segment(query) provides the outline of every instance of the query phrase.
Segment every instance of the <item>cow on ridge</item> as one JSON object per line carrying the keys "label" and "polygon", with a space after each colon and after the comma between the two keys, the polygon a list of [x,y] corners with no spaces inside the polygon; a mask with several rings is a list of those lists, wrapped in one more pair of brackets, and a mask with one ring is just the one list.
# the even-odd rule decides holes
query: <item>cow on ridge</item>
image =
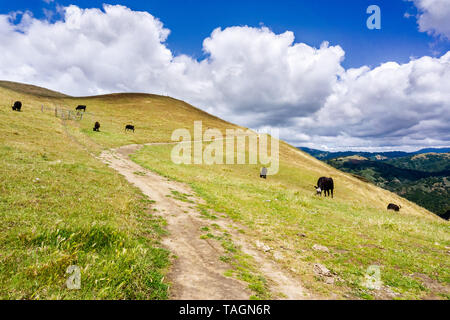
{"label": "cow on ridge", "polygon": [[86,112],[87,107],[84,105],[79,105],[76,109],[76,111],[81,112],[81,111]]}
{"label": "cow on ridge", "polygon": [[318,195],[322,196],[322,191],[325,195],[325,197],[330,196],[330,192],[331,193],[331,197],[334,198],[334,182],[332,178],[322,177],[318,180],[316,187],[315,185],[315,189],[316,189]]}
{"label": "cow on ridge", "polygon": [[94,127],[93,130],[95,132],[100,132],[100,123],[98,122],[96,122]]}
{"label": "cow on ridge", "polygon": [[13,112],[14,111],[21,112],[22,104],[20,101],[16,101],[12,107]]}
{"label": "cow on ridge", "polygon": [[388,210],[392,210],[398,212],[400,211],[401,207],[401,206],[391,203],[390,203],[387,208]]}

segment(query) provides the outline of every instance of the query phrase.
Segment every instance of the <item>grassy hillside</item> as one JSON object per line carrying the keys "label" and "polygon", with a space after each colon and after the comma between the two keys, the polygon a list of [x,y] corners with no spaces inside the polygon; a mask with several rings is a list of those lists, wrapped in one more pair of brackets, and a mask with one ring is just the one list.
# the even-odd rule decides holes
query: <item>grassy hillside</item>
{"label": "grassy hillside", "polygon": [[[74,98],[38,87],[1,81],[0,87],[0,222],[2,229],[0,236],[0,299],[167,299],[169,286],[162,281],[169,263],[168,254],[159,244],[165,222],[152,216],[150,212],[152,203],[114,171],[95,158],[104,148],[153,141],[169,141],[173,129],[192,126],[192,119],[203,119],[205,125],[223,128],[228,124],[175,99],[151,95],[133,94],[112,95],[90,98]],[[74,109],[78,104],[88,104],[88,113],[81,122],[63,121],[55,117],[52,111],[41,112],[41,107]],[[65,288],[66,270],[69,265],[82,266],[82,291],[69,291]],[[11,104],[17,100],[23,101],[22,113],[11,111]],[[124,134],[124,127],[128,122],[137,126],[136,134]],[[102,123],[101,133],[94,135],[92,130],[95,120]]]}
{"label": "grassy hillside", "polygon": [[[431,293],[427,286],[434,282],[441,284],[441,290],[449,282],[447,249],[449,244],[448,224],[434,217],[420,208],[392,194],[339,172],[283,144],[281,148],[281,170],[278,175],[267,180],[259,180],[259,166],[176,166],[170,160],[171,147],[165,146],[147,146],[134,157],[135,161],[148,168],[167,176],[190,184],[197,193],[207,200],[210,210],[223,213],[249,227],[252,236],[255,240],[261,240],[276,251],[273,256],[285,267],[296,273],[311,290],[325,295],[350,296],[365,298],[386,298],[391,289],[404,298],[418,298],[440,294],[447,298],[445,290]],[[383,282],[390,288],[380,292],[368,290],[361,285],[366,269],[371,265],[381,265]],[[314,197],[312,187],[321,174],[334,177],[337,187],[335,200]],[[313,263],[322,263],[335,273],[338,280],[332,285],[324,283],[313,271]],[[393,213],[385,210],[390,201],[403,205],[402,213]],[[316,244],[326,246],[330,253],[317,251],[313,248]],[[420,277],[424,277],[430,282],[426,283]]]}
{"label": "grassy hillside", "polygon": [[352,157],[340,158],[326,161],[335,168],[360,176],[381,187],[396,193],[418,204],[439,215],[443,215],[450,207],[450,158],[448,153],[440,154],[423,154],[382,161],[368,161],[356,160]]}
{"label": "grassy hillside", "polygon": [[[160,248],[159,242],[164,233],[164,221],[150,215],[151,202],[145,201],[139,191],[94,157],[102,150],[127,144],[170,141],[172,130],[180,128],[192,129],[194,120],[202,120],[205,128],[236,128],[181,101],[166,97],[138,94],[121,94],[83,98],[49,95],[47,90],[0,83],[1,178],[0,221],[4,229],[0,236],[0,298],[163,299],[167,297],[167,284],[162,280],[168,265],[168,252]],[[132,157],[136,162],[161,174],[189,184],[207,203],[204,210],[225,214],[247,227],[250,236],[274,249],[270,254],[285,268],[300,277],[307,288],[324,296],[343,298],[449,298],[449,224],[426,210],[394,194],[376,187],[337,170],[282,142],[280,174],[263,181],[259,179],[259,166],[244,165],[196,166],[174,165],[170,160],[171,145],[148,146]],[[41,104],[50,107],[58,106],[73,109],[79,104],[87,104],[89,113],[80,122],[62,122],[49,111],[41,112]],[[314,197],[313,187],[319,176],[332,176],[336,183],[335,200]],[[67,291],[64,287],[66,267],[74,264],[83,267],[82,291]],[[384,290],[370,290],[362,285],[366,270],[371,264],[380,266]],[[335,281],[329,284],[313,272],[315,263],[323,264],[333,272]],[[12,112],[9,103],[20,99],[24,104],[22,113]],[[401,213],[388,212],[385,208],[390,201],[402,205]],[[124,126],[129,123],[136,126],[136,134],[124,134]],[[102,123],[101,133],[93,133],[92,128],[95,121]],[[326,246],[330,252],[313,250],[314,245]],[[230,250],[229,260],[237,259]]]}
{"label": "grassy hillside", "polygon": [[404,157],[410,155],[406,152],[398,151],[376,153],[370,152],[345,151],[337,152],[325,151],[303,147],[300,147],[299,149],[313,156],[318,159],[323,161],[333,159],[352,156],[359,156],[374,160],[394,159],[400,157]]}
{"label": "grassy hillside", "polygon": [[413,152],[394,151],[386,152],[374,152],[352,151],[347,151],[333,152],[314,149],[309,148],[305,147],[299,147],[299,149],[311,155],[320,160],[328,160],[352,156],[361,156],[367,158],[371,160],[383,160],[403,158],[411,156],[412,157],[417,155],[428,154],[432,153],[435,154],[448,153],[450,152],[450,148],[429,148],[421,149],[417,151]]}
{"label": "grassy hillside", "polygon": [[428,154],[423,154],[386,160],[386,162],[396,167],[401,168],[421,171],[430,172],[436,172],[448,170],[450,171],[450,153],[426,153]]}
{"label": "grassy hillside", "polygon": [[[51,114],[40,113],[40,103],[48,103],[49,99],[12,91],[0,86],[0,226],[0,299],[167,299],[167,285],[162,280],[168,264],[168,252],[159,248],[159,238],[163,233],[164,222],[149,215],[151,203],[113,171],[91,156],[85,149],[69,136],[63,124]],[[66,270],[69,265],[79,265],[83,274],[81,291],[70,291],[65,288]],[[24,104],[23,113],[12,112],[8,101],[13,99],[23,100]],[[78,133],[70,129],[77,138]]]}
{"label": "grassy hillside", "polygon": [[[0,81],[0,87],[2,88],[11,90],[19,93],[19,97],[24,94],[31,96],[43,98],[65,98],[70,96],[64,94],[43,88],[32,85],[6,81]],[[5,97],[9,95],[7,93]],[[9,97],[13,98],[12,96]]]}

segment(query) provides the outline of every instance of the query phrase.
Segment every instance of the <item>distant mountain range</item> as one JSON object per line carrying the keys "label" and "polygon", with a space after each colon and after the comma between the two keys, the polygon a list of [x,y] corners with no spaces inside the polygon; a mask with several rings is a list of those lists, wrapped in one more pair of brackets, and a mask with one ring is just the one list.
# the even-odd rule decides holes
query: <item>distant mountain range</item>
{"label": "distant mountain range", "polygon": [[438,149],[430,148],[410,153],[397,151],[377,153],[363,152],[330,152],[306,148],[299,148],[302,150],[340,170],[350,173],[360,179],[396,193],[422,206],[448,220],[450,207],[450,148],[442,148]]}
{"label": "distant mountain range", "polygon": [[433,153],[450,153],[450,147],[442,148],[427,148],[419,150],[415,152],[392,151],[388,152],[359,152],[351,151],[333,152],[314,149],[303,147],[299,147],[299,149],[311,155],[320,160],[327,160],[342,157],[355,156],[355,155],[364,157],[370,160],[384,160],[403,157],[412,156],[420,154]]}

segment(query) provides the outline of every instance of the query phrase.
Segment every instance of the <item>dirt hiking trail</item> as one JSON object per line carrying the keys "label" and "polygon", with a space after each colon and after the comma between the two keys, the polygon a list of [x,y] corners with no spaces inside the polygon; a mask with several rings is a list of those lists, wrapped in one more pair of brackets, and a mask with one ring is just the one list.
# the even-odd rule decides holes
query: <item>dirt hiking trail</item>
{"label": "dirt hiking trail", "polygon": [[[163,238],[162,245],[177,257],[173,261],[168,276],[170,286],[170,299],[179,300],[248,300],[254,293],[249,289],[247,283],[224,275],[227,270],[231,269],[230,265],[220,260],[224,250],[219,242],[212,239],[201,239],[202,233],[201,229],[205,224],[205,220],[197,209],[195,204],[177,199],[172,195],[177,194],[194,195],[193,191],[187,185],[167,179],[142,167],[130,159],[129,155],[139,150],[143,145],[131,145],[103,152],[99,157],[102,161],[125,177],[129,182],[137,187],[151,200],[156,202],[152,207],[158,210],[155,214],[162,216],[167,222],[167,230],[169,234]],[[262,252],[255,247],[254,243],[243,234],[232,230],[245,229],[229,219],[219,215],[216,223],[222,227],[227,228],[233,240],[240,248],[243,253],[251,255],[259,267],[259,271],[267,280],[273,298],[296,300],[311,299],[298,280],[279,266]],[[204,203],[202,199],[193,196],[188,198],[196,203]]]}

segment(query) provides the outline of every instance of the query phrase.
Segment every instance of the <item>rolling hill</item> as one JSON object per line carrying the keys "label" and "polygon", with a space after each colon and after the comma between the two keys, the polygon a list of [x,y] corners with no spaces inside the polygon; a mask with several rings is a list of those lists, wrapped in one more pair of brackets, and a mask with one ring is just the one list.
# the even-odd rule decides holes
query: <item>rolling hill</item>
{"label": "rolling hill", "polygon": [[[192,131],[195,121],[203,121],[203,128],[234,129],[238,127],[173,98],[143,94],[115,94],[92,97],[71,97],[37,87],[0,81],[0,194],[0,218],[2,229],[0,236],[0,299],[166,299],[172,297],[171,288],[177,286],[169,275],[177,259],[164,243],[170,235],[170,212],[155,213],[154,200],[145,196],[140,189],[104,163],[99,157],[105,150],[130,145],[154,143],[135,150],[131,157],[137,165],[171,181],[189,186],[202,201],[194,204],[189,195],[175,192],[167,197],[177,198],[196,210],[204,217],[201,240],[220,247],[220,262],[229,267],[223,276],[246,284],[256,300],[287,297],[273,289],[272,275],[251,251],[243,252],[244,239],[280,270],[300,284],[312,297],[346,299],[449,299],[449,224],[425,209],[397,195],[340,171],[285,143],[280,141],[280,173],[265,180],[259,179],[259,165],[174,165],[170,156],[174,145],[169,145],[173,131],[182,127]],[[320,176],[332,176],[336,184],[335,199],[315,197],[313,187]],[[60,120],[51,110],[56,107],[73,110],[79,104],[88,105],[88,111],[81,121]],[[69,265],[79,265],[83,276],[81,290],[72,291],[65,289],[66,270]],[[382,288],[372,289],[364,285],[368,268],[375,265],[381,269]],[[389,201],[403,206],[399,214],[385,210]],[[23,102],[23,113],[13,112],[10,105],[15,99]],[[135,124],[136,134],[125,134],[124,124]],[[95,120],[102,124],[100,134],[92,131]]]}
{"label": "rolling hill", "polygon": [[413,152],[394,151],[386,152],[372,152],[350,151],[346,151],[334,152],[326,151],[304,147],[299,147],[299,149],[311,155],[320,160],[328,160],[345,157],[352,156],[360,156],[365,157],[371,160],[381,160],[394,159],[416,155],[433,153],[435,154],[446,153],[450,153],[450,148],[429,148],[421,149],[417,151]]}
{"label": "rolling hill", "polygon": [[398,194],[416,203],[441,216],[443,216],[450,207],[450,158],[448,153],[427,153],[417,155],[390,159],[382,161],[377,161],[366,159],[355,159],[355,156],[346,157],[327,160],[326,162],[337,169],[353,174],[366,180],[378,186]]}
{"label": "rolling hill", "polygon": [[412,170],[430,172],[438,172],[448,170],[450,170],[450,153],[424,153],[411,156],[394,159],[390,159],[385,162],[399,168],[408,169]]}

